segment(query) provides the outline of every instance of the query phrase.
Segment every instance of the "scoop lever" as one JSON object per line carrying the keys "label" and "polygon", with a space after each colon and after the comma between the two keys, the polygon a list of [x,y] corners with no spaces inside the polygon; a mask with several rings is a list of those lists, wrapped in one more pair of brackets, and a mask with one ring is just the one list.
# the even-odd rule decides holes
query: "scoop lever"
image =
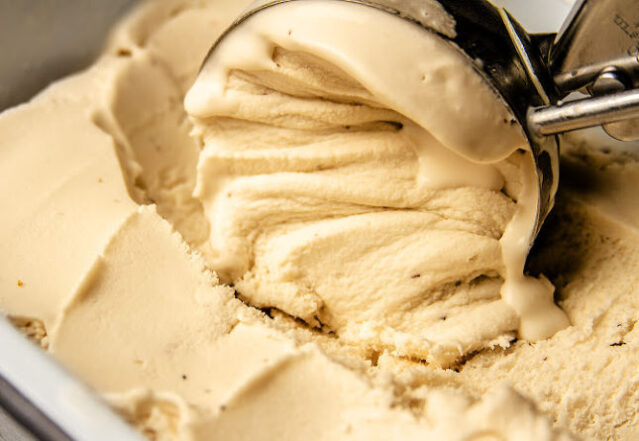
{"label": "scoop lever", "polygon": [[[580,0],[575,5],[546,53],[541,54],[546,60],[554,83],[560,97],[579,90],[589,93],[592,97],[563,103],[559,101],[556,105],[531,108],[528,113],[528,125],[531,132],[540,135],[550,135],[602,124],[608,135],[623,141],[639,140],[639,9],[636,2],[625,0]],[[528,55],[520,53],[524,58]]]}

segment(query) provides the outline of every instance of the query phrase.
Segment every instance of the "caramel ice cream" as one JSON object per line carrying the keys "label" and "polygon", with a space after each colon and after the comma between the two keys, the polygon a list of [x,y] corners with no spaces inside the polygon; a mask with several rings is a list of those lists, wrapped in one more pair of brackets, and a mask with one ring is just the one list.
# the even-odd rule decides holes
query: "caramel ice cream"
{"label": "caramel ice cream", "polygon": [[568,323],[552,301],[552,291],[545,282],[522,277],[523,263],[534,225],[536,204],[534,164],[519,126],[511,123],[513,116],[463,56],[434,34],[379,10],[349,4],[315,1],[269,8],[251,17],[218,44],[186,98],[186,110],[194,119],[196,135],[204,146],[199,157],[194,195],[201,201],[211,225],[209,241],[212,265],[251,305],[274,307],[308,323],[336,333],[343,341],[447,366],[471,352],[498,345],[507,346],[517,330],[527,338],[546,338]]}
{"label": "caramel ice cream", "polygon": [[[0,309],[72,371],[102,394],[117,411],[151,439],[501,439],[505,440],[632,439],[638,434],[639,380],[636,323],[639,307],[638,279],[631,270],[639,260],[635,199],[628,182],[637,182],[639,166],[631,154],[604,153],[574,142],[564,150],[562,183],[556,213],[534,249],[524,276],[524,265],[534,227],[537,191],[531,154],[522,133],[505,106],[458,53],[433,34],[381,12],[351,5],[311,1],[256,15],[229,35],[198,72],[212,43],[247,5],[243,2],[166,0],[143,3],[114,29],[103,55],[87,70],[52,85],[29,102],[0,114],[0,205],[4,207],[0,222]],[[439,9],[432,21],[442,34],[455,32],[454,23]],[[585,175],[592,186],[579,185]]]}

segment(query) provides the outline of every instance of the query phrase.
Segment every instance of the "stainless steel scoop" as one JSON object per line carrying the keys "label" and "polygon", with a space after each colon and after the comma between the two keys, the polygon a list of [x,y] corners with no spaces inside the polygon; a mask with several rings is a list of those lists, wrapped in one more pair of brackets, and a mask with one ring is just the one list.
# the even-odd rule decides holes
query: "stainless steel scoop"
{"label": "stainless steel scoop", "polygon": [[[510,110],[521,126],[528,140],[535,159],[539,184],[538,214],[533,238],[553,206],[558,179],[558,140],[554,134],[601,124],[610,135],[623,140],[639,139],[639,2],[632,0],[581,0],[576,3],[558,34],[531,35],[527,33],[507,11],[484,0],[330,0],[343,1],[377,9],[397,16],[435,33],[463,53]],[[258,0],[226,30],[211,49],[210,56],[226,35],[252,15],[280,4],[306,0]],[[452,18],[455,32],[443,32],[436,16],[443,9]],[[564,103],[560,99],[577,90],[588,92],[592,97]]]}
{"label": "stainless steel scoop", "polygon": [[554,84],[562,96],[576,90],[583,90],[594,97],[551,107],[532,109],[527,121],[533,130],[545,135],[598,125],[602,125],[608,134],[619,140],[628,141],[639,139],[639,2],[632,0],[581,0],[576,3],[558,34],[543,47],[542,57],[553,77]]}

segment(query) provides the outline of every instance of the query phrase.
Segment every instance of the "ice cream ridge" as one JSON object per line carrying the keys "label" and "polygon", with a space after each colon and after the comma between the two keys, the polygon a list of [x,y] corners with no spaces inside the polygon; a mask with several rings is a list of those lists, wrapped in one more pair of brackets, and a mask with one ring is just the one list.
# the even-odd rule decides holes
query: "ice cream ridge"
{"label": "ice cream ridge", "polygon": [[[530,242],[538,203],[534,163],[520,125],[512,124],[514,117],[461,53],[434,33],[383,11],[346,2],[309,1],[284,4],[262,10],[231,31],[212,52],[184,102],[203,148],[198,161],[195,197],[201,200],[210,225],[209,252],[214,269],[252,305],[275,308],[336,334],[342,340],[447,367],[472,351],[507,343],[516,334],[531,340],[547,338],[569,323],[553,302],[550,283],[522,275]],[[432,24],[450,34],[455,32],[451,18]]]}
{"label": "ice cream ridge", "polygon": [[[590,153],[582,144],[566,147],[562,160],[578,175],[596,170],[599,193],[587,194],[577,185],[560,189],[555,220],[528,264],[536,277],[524,273],[535,224],[538,195],[534,161],[523,132],[504,103],[461,53],[438,35],[455,35],[455,21],[432,1],[429,30],[374,8],[327,0],[285,3],[251,16],[210,47],[249,4],[244,1],[157,0],[140,3],[113,31],[102,55],[89,69],[53,84],[29,102],[0,114],[0,310],[24,332],[102,395],[115,410],[152,440],[512,440],[632,439],[639,434],[639,342],[635,325],[639,309],[639,277],[626,270],[639,264],[639,236],[631,215],[604,216],[607,189],[639,180],[639,161]],[[623,201],[611,205],[632,206],[630,190]]]}

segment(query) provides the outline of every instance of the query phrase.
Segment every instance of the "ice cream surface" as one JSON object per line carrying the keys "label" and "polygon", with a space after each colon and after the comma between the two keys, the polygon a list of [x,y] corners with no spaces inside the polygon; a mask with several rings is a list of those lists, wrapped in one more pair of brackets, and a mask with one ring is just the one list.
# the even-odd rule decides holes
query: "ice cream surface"
{"label": "ice cream surface", "polygon": [[[493,439],[516,440],[573,439],[569,431],[586,439],[634,439],[639,425],[639,353],[635,325],[639,308],[638,279],[631,270],[639,258],[634,196],[625,182],[636,182],[638,166],[632,155],[592,154],[580,146],[565,150],[564,163],[575,177],[592,177],[594,186],[566,185],[559,198],[557,214],[531,258],[532,270],[547,274],[572,325],[543,340],[517,339],[523,315],[500,291],[507,274],[501,241],[520,206],[531,164],[517,131],[511,131],[507,112],[478,78],[434,38],[417,38],[432,55],[409,80],[421,82],[431,105],[420,114],[369,75],[359,72],[352,53],[341,59],[311,46],[312,26],[284,28],[281,35],[260,35],[270,46],[234,47],[221,65],[229,68],[223,77],[201,75],[186,101],[188,118],[182,103],[212,42],[246,5],[242,2],[164,0],[141,4],[114,31],[101,58],[90,69],[52,85],[31,101],[0,114],[0,240],[0,309],[70,369],[104,395],[119,412],[152,439]],[[471,144],[484,158],[470,158],[461,154]],[[447,86],[434,97],[430,85]]]}
{"label": "ice cream surface", "polygon": [[[379,10],[341,2],[313,1],[270,7],[249,18],[218,43],[186,97],[186,110],[194,119],[197,134],[204,146],[199,158],[195,196],[201,200],[211,225],[209,244],[212,266],[252,304],[280,309],[311,324],[335,332],[342,340],[448,367],[470,352],[498,345],[507,346],[518,328],[526,338],[545,338],[568,324],[552,302],[552,291],[541,282],[521,275],[537,207],[534,167],[523,133],[504,104],[459,52],[434,33]],[[524,244],[519,256],[512,257],[513,242]]]}

